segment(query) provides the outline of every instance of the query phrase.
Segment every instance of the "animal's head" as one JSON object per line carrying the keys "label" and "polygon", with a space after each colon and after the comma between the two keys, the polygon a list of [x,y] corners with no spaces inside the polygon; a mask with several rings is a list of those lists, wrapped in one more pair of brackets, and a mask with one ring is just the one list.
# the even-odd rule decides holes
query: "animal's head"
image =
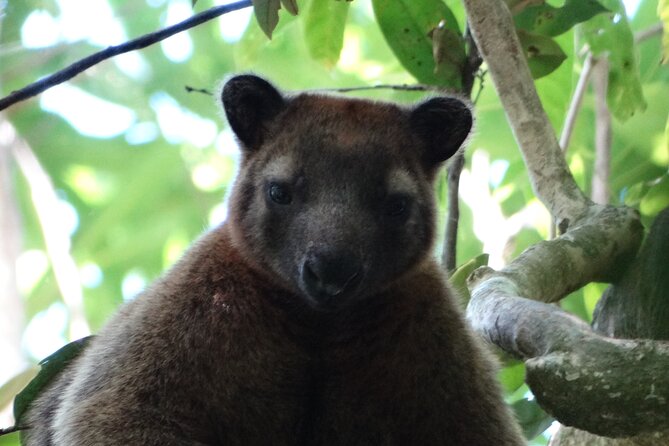
{"label": "animal's head", "polygon": [[458,99],[446,97],[432,98],[411,108],[365,100],[307,94],[285,96],[263,79],[250,75],[231,78],[222,89],[222,100],[228,120],[240,143],[243,154],[241,168],[232,193],[230,215],[237,242],[253,261],[317,309],[335,309],[361,300],[379,291],[416,265],[429,254],[434,234],[434,207],[433,182],[440,164],[456,153],[469,134],[472,124],[472,116],[468,106]]}

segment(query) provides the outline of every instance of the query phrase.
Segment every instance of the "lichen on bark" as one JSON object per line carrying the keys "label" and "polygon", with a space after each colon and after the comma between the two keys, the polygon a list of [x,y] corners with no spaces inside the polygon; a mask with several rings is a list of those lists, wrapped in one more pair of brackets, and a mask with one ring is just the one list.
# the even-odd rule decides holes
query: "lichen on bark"
{"label": "lichen on bark", "polygon": [[[532,185],[538,197],[547,207],[564,233],[555,239],[535,244],[499,272],[486,267],[475,271],[468,281],[471,297],[466,314],[475,329],[489,341],[526,362],[527,381],[543,408],[564,424],[609,437],[637,436],[632,444],[640,445],[649,438],[659,441],[668,437],[662,432],[669,424],[669,376],[665,373],[669,365],[669,343],[663,341],[615,339],[596,332],[588,325],[549,303],[557,302],[571,292],[593,281],[616,282],[630,270],[643,237],[643,230],[637,212],[629,208],[593,204],[581,191],[571,175],[552,128],[542,108],[516,36],[510,13],[502,0],[464,0],[472,34],[486,63],[523,156]],[[570,441],[565,433],[562,446]]]}

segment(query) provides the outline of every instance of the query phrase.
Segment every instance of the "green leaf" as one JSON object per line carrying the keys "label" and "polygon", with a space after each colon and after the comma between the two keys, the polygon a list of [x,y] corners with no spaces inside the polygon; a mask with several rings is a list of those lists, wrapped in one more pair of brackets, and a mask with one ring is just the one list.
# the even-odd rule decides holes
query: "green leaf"
{"label": "green leaf", "polygon": [[662,147],[664,150],[665,154],[669,159],[669,116],[666,122],[664,134]]}
{"label": "green leaf", "polygon": [[37,367],[33,366],[26,369],[13,377],[0,387],[0,407],[6,407],[15,397],[37,374],[39,369]]}
{"label": "green leaf", "polygon": [[516,417],[522,428],[526,439],[532,439],[546,430],[552,423],[553,419],[541,409],[535,400],[522,399],[512,403],[512,408],[516,415]]}
{"label": "green leaf", "polygon": [[329,67],[333,67],[338,60],[343,45],[344,35],[344,30],[349,8],[349,2],[328,0],[311,0],[307,6],[303,29],[308,50],[311,57],[323,63]]}
{"label": "green leaf", "polygon": [[465,303],[469,301],[470,295],[467,286],[467,279],[473,271],[482,266],[487,266],[489,257],[488,253],[483,253],[474,258],[469,260],[454,271],[449,278],[450,283]]}
{"label": "green leaf", "polygon": [[645,215],[655,216],[657,214],[666,207],[669,206],[669,175],[664,175],[658,182],[651,186],[649,190],[641,200],[640,205],[640,211]]}
{"label": "green leaf", "polygon": [[521,29],[531,33],[540,34],[548,36],[557,36],[567,31],[577,24],[583,22],[600,13],[608,11],[598,0],[566,0],[564,6],[557,8],[545,3],[540,5],[526,7],[520,12],[514,16],[514,21],[517,29]]}
{"label": "green leaf", "polygon": [[498,378],[503,387],[505,393],[509,394],[514,392],[523,385],[525,377],[525,367],[523,362],[517,361],[516,363],[502,368],[498,373]]}
{"label": "green leaf", "polygon": [[594,55],[607,55],[609,64],[607,103],[614,116],[622,122],[633,116],[636,112],[645,110],[646,106],[640,81],[638,65],[632,32],[628,23],[624,7],[621,0],[602,0],[603,4],[613,12],[606,14],[601,14],[594,17],[580,26],[584,38]]}
{"label": "green leaf", "polygon": [[[380,28],[388,44],[397,58],[406,70],[410,73],[421,83],[449,87],[457,89],[461,88],[461,74],[453,75],[455,70],[440,66],[438,70],[433,51],[433,31],[443,22],[443,28],[453,31],[457,36],[461,35],[456,19],[450,9],[440,0],[373,0],[372,2],[376,18]],[[456,45],[464,47],[461,39]],[[454,54],[459,53],[460,49],[455,49]],[[446,57],[444,63],[448,62]]]}
{"label": "green leaf", "polygon": [[659,17],[661,20],[663,28],[662,41],[662,63],[667,63],[669,60],[669,0],[659,0],[657,12]]}
{"label": "green leaf", "polygon": [[431,36],[433,41],[433,58],[435,62],[435,74],[440,78],[445,79],[449,79],[453,85],[458,85],[461,79],[466,57],[465,50],[462,37],[455,31],[446,27],[443,20],[433,31]]}
{"label": "green leaf", "polygon": [[41,368],[39,372],[15,398],[13,410],[17,426],[21,424],[22,418],[31,403],[59,374],[68,364],[80,354],[92,338],[92,336],[88,336],[65,345],[61,348],[40,362]]}
{"label": "green leaf", "polygon": [[0,435],[0,446],[18,446],[21,444],[20,441],[20,435],[18,431],[12,433]]}
{"label": "green leaf", "polygon": [[257,21],[260,27],[267,36],[271,40],[272,34],[278,23],[278,12],[281,6],[281,0],[253,0],[254,13]]}
{"label": "green leaf", "polygon": [[284,8],[292,15],[297,15],[298,13],[298,6],[296,0],[281,0],[281,3]]}
{"label": "green leaf", "polygon": [[549,74],[558,68],[567,57],[561,48],[552,38],[542,35],[529,33],[522,30],[518,30],[518,36],[529,66],[532,75],[535,80]]}
{"label": "green leaf", "polygon": [[648,191],[650,187],[645,180],[643,181],[624,188],[621,192],[621,200],[626,206],[638,208],[641,201]]}

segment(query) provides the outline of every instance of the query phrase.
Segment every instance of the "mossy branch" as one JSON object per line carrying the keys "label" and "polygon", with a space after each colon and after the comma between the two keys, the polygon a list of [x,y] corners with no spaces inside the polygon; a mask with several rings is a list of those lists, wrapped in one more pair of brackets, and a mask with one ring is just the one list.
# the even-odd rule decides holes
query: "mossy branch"
{"label": "mossy branch", "polygon": [[577,186],[568,168],[554,132],[542,107],[516,34],[510,13],[502,0],[464,0],[473,35],[488,68],[523,156],[535,192],[558,222],[562,236],[532,246],[502,270],[478,269],[470,278],[471,299],[466,312],[475,329],[487,339],[512,354],[527,361],[527,381],[543,408],[565,424],[605,436],[631,436],[644,432],[664,430],[669,420],[669,379],[663,371],[669,364],[669,343],[649,340],[619,340],[596,333],[586,324],[549,303],[555,302],[592,281],[612,282],[622,274],[636,254],[643,235],[638,213],[628,208],[594,205]]}

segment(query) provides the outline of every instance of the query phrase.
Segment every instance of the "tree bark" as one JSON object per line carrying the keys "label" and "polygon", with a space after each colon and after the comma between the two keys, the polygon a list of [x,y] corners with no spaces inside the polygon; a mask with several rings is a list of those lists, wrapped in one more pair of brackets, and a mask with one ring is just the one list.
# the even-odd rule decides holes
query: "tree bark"
{"label": "tree bark", "polygon": [[555,135],[539,99],[522,49],[518,40],[509,10],[502,0],[465,0],[464,2],[471,30],[480,52],[488,66],[489,71],[526,164],[532,185],[537,196],[559,220],[568,219],[572,220],[583,213],[589,205],[589,201],[578,187],[566,163]]}
{"label": "tree bark", "polygon": [[595,155],[594,172],[592,180],[592,186],[591,197],[594,202],[602,204],[608,204],[610,195],[609,185],[612,131],[611,113],[608,108],[606,100],[607,94],[609,65],[607,59],[604,57],[596,60],[593,71],[592,82],[595,99]]}
{"label": "tree bark", "polygon": [[475,271],[468,283],[472,296],[466,313],[475,329],[487,339],[512,354],[526,361],[527,381],[542,407],[561,422],[602,435],[623,437],[666,428],[669,418],[669,379],[664,371],[669,364],[669,344],[665,342],[620,340],[606,337],[596,333],[585,323],[545,302],[555,302],[592,281],[611,282],[622,275],[633,259],[643,235],[638,213],[628,208],[594,205],[577,186],[567,166],[551,126],[542,108],[515,32],[510,13],[502,0],[465,0],[465,5],[474,38],[487,65],[523,156],[536,194],[559,222],[561,237],[532,246],[501,271],[485,268]]}
{"label": "tree bark", "polygon": [[550,441],[549,446],[657,446],[666,444],[667,433],[655,433],[643,434],[635,437],[616,439],[598,436],[585,431],[563,426]]}
{"label": "tree bark", "polygon": [[460,217],[459,184],[462,170],[465,164],[464,151],[458,151],[450,162],[447,173],[448,193],[448,207],[446,219],[443,251],[442,256],[442,263],[447,273],[451,274],[457,269],[457,237]]}

